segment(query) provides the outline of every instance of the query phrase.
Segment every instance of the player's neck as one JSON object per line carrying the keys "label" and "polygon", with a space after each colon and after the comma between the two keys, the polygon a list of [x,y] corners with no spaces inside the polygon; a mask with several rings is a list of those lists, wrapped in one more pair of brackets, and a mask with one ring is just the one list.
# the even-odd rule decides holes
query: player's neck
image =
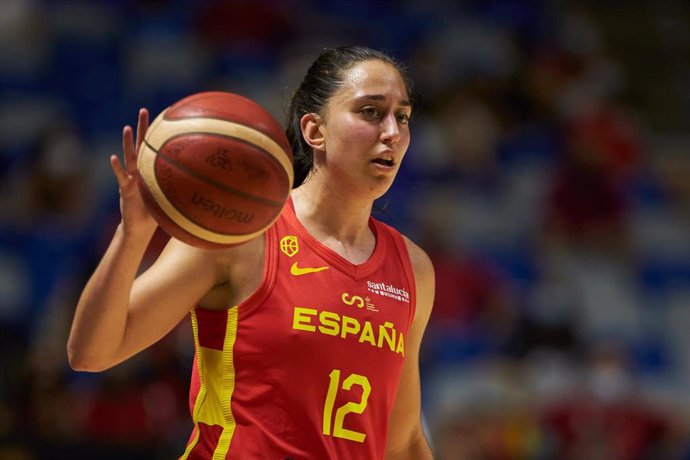
{"label": "player's neck", "polygon": [[361,247],[370,245],[373,241],[373,235],[368,225],[373,202],[368,199],[358,199],[346,191],[322,186],[316,182],[308,181],[292,192],[292,197],[295,208],[295,214],[304,227],[318,240],[330,246],[329,242],[338,242],[345,247]]}

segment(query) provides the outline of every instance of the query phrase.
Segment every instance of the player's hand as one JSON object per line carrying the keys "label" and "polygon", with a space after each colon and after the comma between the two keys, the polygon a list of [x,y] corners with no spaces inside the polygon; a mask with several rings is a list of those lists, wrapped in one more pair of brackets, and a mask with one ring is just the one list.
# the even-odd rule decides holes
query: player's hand
{"label": "player's hand", "polygon": [[110,162],[119,186],[122,223],[125,232],[134,234],[145,233],[152,233],[158,225],[145,206],[137,184],[137,155],[149,125],[149,114],[147,109],[143,108],[139,110],[136,134],[136,143],[134,139],[134,135],[132,127],[128,125],[123,128],[122,143],[124,158],[124,165],[117,155],[111,155]]}

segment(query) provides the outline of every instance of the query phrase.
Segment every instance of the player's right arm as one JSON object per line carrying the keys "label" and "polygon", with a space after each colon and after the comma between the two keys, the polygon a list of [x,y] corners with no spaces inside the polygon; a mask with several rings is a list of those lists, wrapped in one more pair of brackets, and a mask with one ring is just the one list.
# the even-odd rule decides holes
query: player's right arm
{"label": "player's right arm", "polygon": [[192,306],[216,285],[223,282],[221,264],[222,252],[197,249],[174,240],[170,242],[153,265],[140,276],[136,276],[147,247],[158,225],[145,208],[136,183],[136,153],[148,127],[148,112],[142,109],[139,114],[136,143],[134,142],[132,129],[128,126],[123,129],[124,165],[114,154],[110,159],[120,190],[122,219],[106,252],[86,285],[78,302],[67,346],[68,357],[72,369],[84,371],[101,371],[113,366],[149,346],[164,336],[182,320]]}
{"label": "player's right arm", "polygon": [[211,262],[210,251],[193,248],[172,238],[154,264],[140,276],[135,278],[148,238],[128,237],[120,226],[103,258],[84,289],[78,303],[68,341],[67,348],[70,365],[74,370],[96,372],[107,369],[123,361],[158,341],[177,325],[197,302],[220,283],[218,265]]}

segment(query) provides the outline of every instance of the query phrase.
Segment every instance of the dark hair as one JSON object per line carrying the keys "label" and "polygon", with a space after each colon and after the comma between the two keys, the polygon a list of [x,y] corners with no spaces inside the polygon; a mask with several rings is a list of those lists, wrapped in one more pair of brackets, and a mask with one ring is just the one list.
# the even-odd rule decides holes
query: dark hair
{"label": "dark hair", "polygon": [[380,51],[360,46],[351,47],[327,48],[322,51],[309,68],[302,82],[293,95],[289,108],[286,126],[286,134],[292,148],[294,157],[294,187],[301,185],[306,178],[313,166],[313,151],[303,138],[300,125],[302,116],[309,113],[322,114],[330,98],[343,84],[343,73],[361,62],[373,60],[379,60],[394,66],[405,82],[408,97],[411,90],[411,85],[404,66],[392,57]]}

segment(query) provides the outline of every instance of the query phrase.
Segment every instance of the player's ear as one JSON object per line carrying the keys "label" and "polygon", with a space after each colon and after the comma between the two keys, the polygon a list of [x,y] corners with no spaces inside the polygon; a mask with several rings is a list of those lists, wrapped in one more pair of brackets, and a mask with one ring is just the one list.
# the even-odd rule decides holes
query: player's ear
{"label": "player's ear", "polygon": [[324,127],[322,123],[322,119],[317,113],[307,113],[301,117],[300,123],[302,134],[305,140],[313,149],[321,151],[325,150],[325,138],[323,134]]}

